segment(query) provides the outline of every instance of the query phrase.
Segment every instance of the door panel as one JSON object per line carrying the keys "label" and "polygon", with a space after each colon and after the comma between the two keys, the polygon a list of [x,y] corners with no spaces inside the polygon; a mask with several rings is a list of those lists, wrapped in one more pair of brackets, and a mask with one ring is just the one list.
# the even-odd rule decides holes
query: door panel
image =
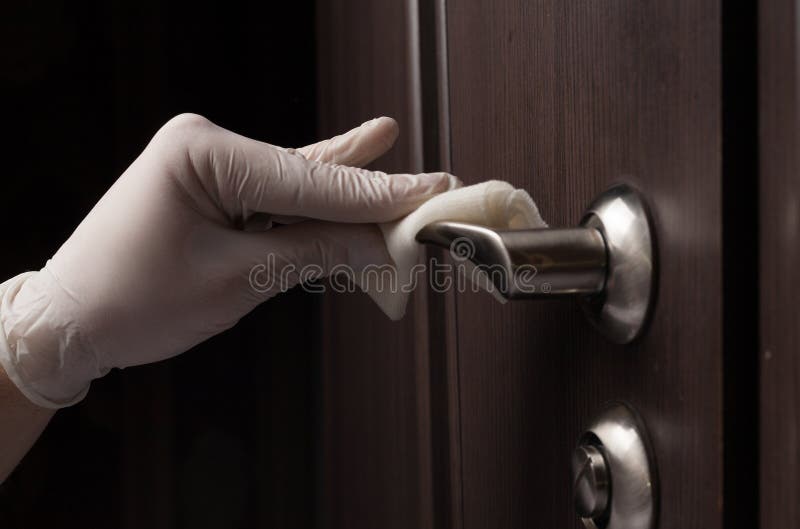
{"label": "door panel", "polygon": [[344,2],[321,2],[318,18],[320,25],[320,104],[325,135],[385,112],[398,118],[405,131],[397,151],[379,165],[387,170],[450,170],[470,184],[498,177],[530,191],[551,226],[575,226],[589,202],[613,183],[625,181],[639,188],[648,199],[657,235],[660,260],[657,303],[650,329],[632,345],[614,346],[589,326],[573,300],[499,303],[483,293],[416,293],[410,317],[391,325],[363,296],[326,297],[324,343],[323,508],[325,527],[401,527],[482,528],[579,527],[572,506],[569,461],[577,436],[606,401],[624,399],[638,409],[648,427],[660,476],[661,528],[723,526],[723,336],[723,192],[722,23],[720,2],[709,0],[657,4],[439,0],[435,2]]}
{"label": "door panel", "polygon": [[[321,470],[323,527],[356,529],[430,527],[431,505],[427,343],[424,333],[424,299],[413,298],[404,321],[391,322],[364,293],[326,294],[323,303],[322,355],[322,461]],[[413,67],[415,57],[409,44],[412,12],[407,2],[355,0],[346,2],[322,1],[318,3],[317,23],[319,39],[319,97],[321,137],[330,137],[380,115],[392,116],[400,123],[401,135],[391,151],[373,166],[388,172],[419,171],[420,148]]]}
{"label": "door panel", "polygon": [[649,426],[661,479],[661,527],[721,527],[722,470],[722,398],[720,9],[717,2],[684,0],[670,3],[608,2],[447,1],[447,33],[452,171],[470,183],[498,177],[530,191],[551,226],[576,225],[589,201],[614,182],[625,181],[637,186],[649,200],[657,233],[660,258],[660,283],[656,311],[649,331],[632,346],[613,346],[589,326],[573,301],[495,303],[487,294],[458,294],[457,314],[464,528],[547,527],[579,526],[572,508],[568,466],[577,436],[605,400],[624,399],[635,405]]}
{"label": "door panel", "polygon": [[772,529],[800,526],[800,458],[797,453],[800,442],[800,329],[797,305],[800,298],[800,204],[800,121],[798,117],[798,95],[797,2],[788,0],[763,0],[760,4],[759,60],[760,174],[760,291],[761,341],[759,355],[761,389],[760,416],[761,529]]}

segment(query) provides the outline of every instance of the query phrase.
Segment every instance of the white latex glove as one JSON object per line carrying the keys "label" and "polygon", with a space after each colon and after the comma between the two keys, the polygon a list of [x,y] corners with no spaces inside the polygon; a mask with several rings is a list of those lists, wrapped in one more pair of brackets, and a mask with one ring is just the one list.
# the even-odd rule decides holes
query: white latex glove
{"label": "white latex glove", "polygon": [[[365,164],[388,150],[397,135],[397,124],[389,118],[374,119],[345,135],[295,151],[279,148],[234,134],[196,115],[182,115],[165,124],[138,158],[115,183],[42,270],[16,277],[0,287],[0,362],[19,389],[34,403],[46,407],[64,407],[83,399],[91,381],[112,369],[149,363],[172,357],[233,325],[258,304],[301,280],[295,273],[268,290],[251,288],[250,275],[255,266],[270,264],[269,253],[276,257],[264,274],[276,274],[290,264],[298,269],[313,262],[324,271],[343,263],[357,270],[372,262],[390,263],[380,231],[373,223],[389,221],[407,214],[432,196],[457,186],[457,180],[447,174],[391,175],[332,164]],[[268,214],[283,219],[314,218],[264,231],[270,224]]]}

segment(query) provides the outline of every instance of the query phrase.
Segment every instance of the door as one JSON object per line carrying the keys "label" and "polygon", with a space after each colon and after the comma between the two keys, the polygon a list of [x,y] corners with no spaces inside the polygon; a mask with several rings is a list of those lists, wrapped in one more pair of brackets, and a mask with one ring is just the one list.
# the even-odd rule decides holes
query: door
{"label": "door", "polygon": [[639,411],[649,429],[660,476],[661,527],[722,528],[723,469],[722,156],[720,6],[715,2],[478,2],[447,0],[447,27],[451,171],[471,183],[497,176],[531,192],[547,222],[555,226],[575,226],[592,199],[615,182],[628,182],[642,191],[650,206],[657,237],[659,286],[654,316],[647,332],[635,343],[618,347],[593,330],[574,301],[512,302],[502,307],[481,294],[457,294],[455,308],[458,359],[463,527],[576,527],[568,465],[578,435],[606,401],[624,399]]}
{"label": "door", "polygon": [[[532,528],[581,527],[573,506],[569,461],[580,433],[608,401],[625,401],[639,412],[648,430],[658,476],[659,528],[756,527],[758,497],[755,433],[757,429],[757,277],[751,268],[758,251],[754,230],[743,212],[756,209],[755,58],[754,6],[734,12],[718,0],[660,2],[489,1],[320,2],[320,106],[324,134],[344,129],[378,113],[396,116],[405,130],[398,150],[378,167],[387,170],[448,170],[470,184],[498,177],[528,191],[551,226],[575,226],[589,203],[612,184],[625,182],[639,189],[648,203],[657,240],[657,292],[652,318],[644,334],[629,345],[614,345],[589,324],[575,300],[514,301],[501,306],[485,293],[416,291],[411,315],[392,325],[362,296],[326,298],[323,362],[323,517],[325,527]],[[332,67],[345,56],[350,60],[345,72]]]}

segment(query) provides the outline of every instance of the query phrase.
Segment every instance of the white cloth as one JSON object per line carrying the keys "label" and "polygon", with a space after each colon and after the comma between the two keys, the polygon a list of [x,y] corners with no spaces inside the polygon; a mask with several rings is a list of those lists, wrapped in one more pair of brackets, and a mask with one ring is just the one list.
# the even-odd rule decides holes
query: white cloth
{"label": "white cloth", "polygon": [[438,221],[455,221],[480,225],[500,229],[542,228],[546,226],[534,202],[526,191],[515,188],[507,182],[494,180],[457,189],[435,196],[401,220],[380,225],[386,242],[387,248],[396,268],[396,284],[389,288],[385,284],[367,283],[364,288],[370,296],[392,320],[400,320],[405,313],[410,293],[402,286],[413,284],[414,267],[419,263],[423,245],[416,242],[415,235],[427,224]]}

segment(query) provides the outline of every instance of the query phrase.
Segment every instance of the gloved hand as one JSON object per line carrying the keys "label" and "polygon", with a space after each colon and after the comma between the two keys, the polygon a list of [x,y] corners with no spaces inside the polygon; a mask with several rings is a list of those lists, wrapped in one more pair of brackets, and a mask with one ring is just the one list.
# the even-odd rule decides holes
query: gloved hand
{"label": "gloved hand", "polygon": [[[228,328],[264,300],[300,281],[299,272],[305,264],[317,264],[323,272],[343,263],[357,270],[368,264],[391,262],[376,224],[404,216],[437,193],[456,187],[458,181],[448,174],[390,175],[335,164],[364,165],[388,150],[397,136],[397,124],[387,117],[368,122],[345,135],[295,151],[279,148],[234,134],[198,116],[182,114],[165,125],[41,271],[24,274],[5,283],[0,308],[0,362],[19,389],[33,402],[44,407],[68,406],[84,398],[90,382],[116,367],[121,368],[167,359]],[[271,288],[251,288],[250,272],[260,264],[263,275],[279,278]],[[265,230],[275,218],[288,224]]]}

